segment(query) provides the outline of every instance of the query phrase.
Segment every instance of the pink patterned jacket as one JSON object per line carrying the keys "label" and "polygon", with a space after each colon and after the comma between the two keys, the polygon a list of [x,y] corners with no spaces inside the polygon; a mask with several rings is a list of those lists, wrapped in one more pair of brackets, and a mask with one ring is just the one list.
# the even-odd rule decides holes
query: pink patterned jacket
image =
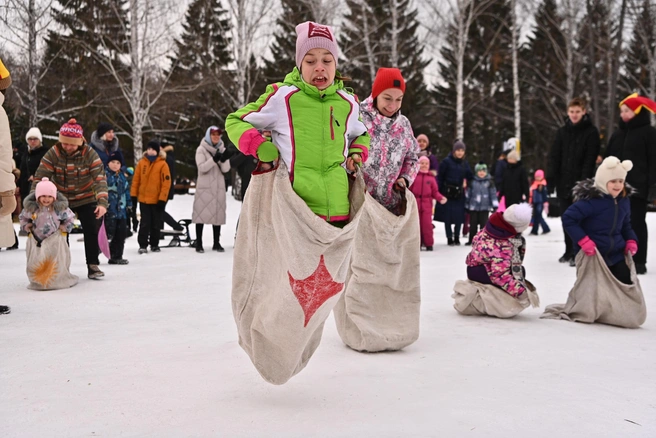
{"label": "pink patterned jacket", "polygon": [[420,148],[416,140],[409,120],[399,112],[391,118],[382,115],[375,107],[373,99],[369,97],[362,102],[360,106],[363,121],[367,128],[370,136],[370,143],[368,160],[362,166],[363,176],[369,193],[381,204],[394,213],[401,200],[400,195],[393,190],[393,186],[398,178],[405,178],[409,186],[413,183],[418,171],[418,156]]}
{"label": "pink patterned jacket", "polygon": [[468,267],[484,266],[491,283],[501,288],[512,296],[517,297],[526,290],[524,283],[513,276],[512,269],[512,260],[514,255],[523,262],[526,247],[525,241],[508,223],[504,221],[501,213],[495,213],[490,218],[484,230],[480,231],[473,239],[472,248],[465,261]]}

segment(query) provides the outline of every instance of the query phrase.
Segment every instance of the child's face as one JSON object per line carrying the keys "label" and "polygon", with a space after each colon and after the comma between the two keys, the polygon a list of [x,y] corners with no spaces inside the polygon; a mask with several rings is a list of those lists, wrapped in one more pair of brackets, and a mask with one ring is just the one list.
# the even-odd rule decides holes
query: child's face
{"label": "child's face", "polygon": [[477,173],[478,177],[481,178],[485,178],[485,177],[487,174],[488,173],[484,170],[479,170]]}
{"label": "child's face", "polygon": [[430,167],[430,162],[425,160],[421,160],[419,163],[419,168],[421,172],[428,172]]}
{"label": "child's face", "polygon": [[572,106],[568,108],[568,116],[572,123],[575,124],[579,123],[583,117],[586,113],[586,110],[579,106]]}
{"label": "child's face", "polygon": [[335,60],[331,52],[325,49],[315,48],[307,52],[301,64],[301,73],[303,80],[307,83],[316,87],[320,90],[324,90],[334,83],[336,71]]}
{"label": "child's face", "polygon": [[464,157],[465,153],[465,150],[463,149],[457,149],[453,154],[455,157],[456,158],[460,159]]}
{"label": "child's face", "polygon": [[541,181],[545,178],[542,176],[536,176],[535,179],[537,181]]}
{"label": "child's face", "polygon": [[378,111],[382,114],[387,117],[391,117],[400,109],[402,102],[403,97],[403,93],[400,89],[394,88],[390,88],[385,90],[378,95],[376,99],[376,104]]}
{"label": "child's face", "polygon": [[429,145],[429,141],[427,137],[425,135],[421,135],[417,137],[417,141],[422,151],[427,149]]}
{"label": "child's face", "polygon": [[53,204],[54,200],[55,200],[54,197],[46,195],[39,197],[38,201],[42,206],[47,207]]}
{"label": "child's face", "polygon": [[120,171],[121,165],[120,161],[116,160],[111,160],[110,162],[109,160],[108,167],[109,167],[111,171],[116,172]]}
{"label": "child's face", "polygon": [[147,155],[152,156],[157,156],[158,154],[158,152],[151,148],[148,148],[146,152]]}
{"label": "child's face", "polygon": [[621,118],[625,123],[634,118],[636,114],[626,105],[622,105],[620,109],[620,116]]}
{"label": "child's face", "polygon": [[615,179],[607,182],[607,186],[606,187],[609,194],[614,198],[616,198],[624,189],[624,180],[622,179]]}

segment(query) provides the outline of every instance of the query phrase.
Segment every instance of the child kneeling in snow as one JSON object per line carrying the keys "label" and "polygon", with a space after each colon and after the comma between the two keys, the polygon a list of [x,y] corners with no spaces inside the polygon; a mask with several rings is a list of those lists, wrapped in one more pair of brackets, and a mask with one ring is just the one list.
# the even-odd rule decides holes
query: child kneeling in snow
{"label": "child kneeling in snow", "polygon": [[562,222],[565,230],[587,256],[594,256],[597,249],[613,275],[623,284],[631,284],[631,272],[625,261],[625,254],[630,253],[634,255],[637,251],[637,237],[631,226],[630,207],[629,196],[633,193],[633,189],[625,183],[626,174],[633,168],[632,162],[628,160],[621,162],[618,158],[611,156],[605,159],[597,170],[595,178],[579,182],[573,190],[574,202],[563,215]]}
{"label": "child kneeling in snow", "polygon": [[[76,215],[68,207],[68,200],[63,195],[58,193],[55,184],[43,177],[38,183],[34,192],[25,198],[23,209],[19,217],[22,231],[30,233],[27,247],[28,275],[31,281],[31,288],[40,289],[55,289],[72,286],[77,283],[77,277],[70,274],[70,250],[67,244],[53,245],[53,249],[43,250],[47,243],[59,233],[70,233]],[[36,254],[40,252],[46,252],[43,254]]]}
{"label": "child kneeling in snow", "polygon": [[507,293],[516,298],[526,292],[525,270],[522,264],[525,255],[526,241],[520,234],[528,228],[531,219],[532,209],[528,204],[514,204],[502,213],[498,212],[494,213],[487,222],[484,229],[475,236],[472,243],[472,249],[466,259],[468,279],[483,284],[490,284],[498,287]]}

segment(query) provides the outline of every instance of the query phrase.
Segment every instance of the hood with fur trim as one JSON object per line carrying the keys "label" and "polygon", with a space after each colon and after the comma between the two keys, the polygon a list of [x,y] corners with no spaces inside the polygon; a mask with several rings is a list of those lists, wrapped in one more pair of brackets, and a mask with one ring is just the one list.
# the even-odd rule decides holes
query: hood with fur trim
{"label": "hood with fur trim", "polygon": [[[598,198],[602,198],[607,195],[595,186],[594,178],[588,178],[577,183],[577,184],[572,191],[574,198],[574,202]],[[629,184],[625,183],[625,189],[626,195],[620,194],[620,197],[624,196],[628,197],[633,195],[638,192]]]}
{"label": "hood with fur trim", "polygon": [[[33,213],[39,210],[40,206],[37,201],[35,192],[32,192],[25,198],[23,208],[29,212]],[[58,191],[56,200],[52,205],[54,210],[58,213],[60,213],[67,209],[69,204],[67,198],[63,194]]]}

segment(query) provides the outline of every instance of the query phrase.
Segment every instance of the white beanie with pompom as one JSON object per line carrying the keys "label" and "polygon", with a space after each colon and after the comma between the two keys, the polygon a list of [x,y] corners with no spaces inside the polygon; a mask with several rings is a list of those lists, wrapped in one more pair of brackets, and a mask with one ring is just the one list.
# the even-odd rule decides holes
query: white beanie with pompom
{"label": "white beanie with pompom", "polygon": [[522,203],[520,204],[514,204],[507,208],[503,213],[504,220],[514,228],[518,234],[521,233],[528,228],[532,217],[532,209],[530,205],[526,203]]}
{"label": "white beanie with pompom", "polygon": [[621,162],[617,157],[611,156],[605,158],[597,170],[594,180],[595,180],[595,186],[604,193],[608,195],[607,184],[609,181],[621,179],[621,180],[625,180],[628,172],[632,169],[633,165],[632,161],[626,160]]}

